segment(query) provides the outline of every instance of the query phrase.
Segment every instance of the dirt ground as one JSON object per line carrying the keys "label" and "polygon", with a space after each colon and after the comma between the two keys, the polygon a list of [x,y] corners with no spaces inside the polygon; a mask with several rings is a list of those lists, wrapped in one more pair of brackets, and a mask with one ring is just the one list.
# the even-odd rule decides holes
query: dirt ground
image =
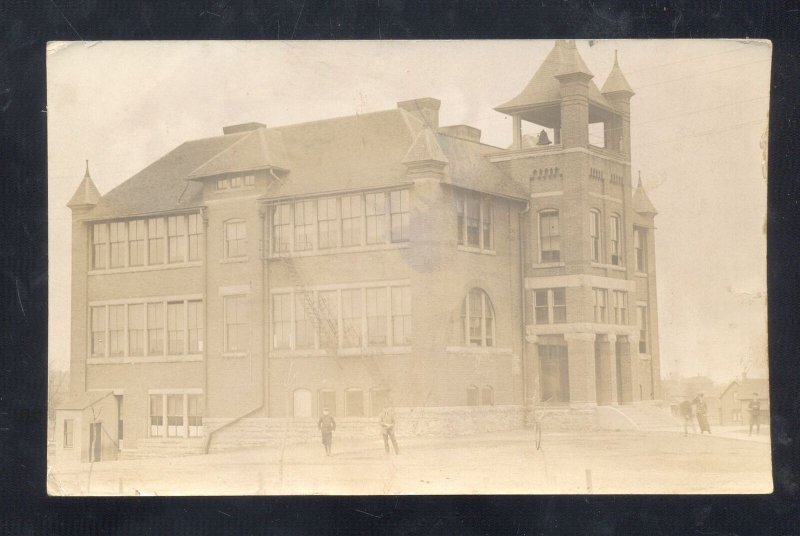
{"label": "dirt ground", "polygon": [[531,431],[517,431],[446,438],[417,438],[400,440],[400,455],[385,454],[380,436],[372,440],[334,441],[333,455],[326,458],[322,444],[291,445],[284,448],[264,448],[181,458],[114,461],[51,468],[47,478],[50,495],[132,495],[136,493],[166,495],[416,494],[691,493],[769,493],[772,489],[770,446],[767,441],[750,441],[714,436],[683,435],[675,432],[606,432],[545,434],[541,450],[535,450]]}

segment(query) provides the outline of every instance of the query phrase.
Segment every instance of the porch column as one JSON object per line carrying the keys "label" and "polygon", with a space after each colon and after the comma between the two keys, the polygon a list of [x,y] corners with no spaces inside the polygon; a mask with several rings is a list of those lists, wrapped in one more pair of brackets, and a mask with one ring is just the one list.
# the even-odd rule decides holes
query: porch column
{"label": "porch column", "polygon": [[596,391],[594,345],[596,336],[594,333],[583,333],[567,333],[563,336],[567,342],[568,350],[568,368],[570,404],[596,404]]}
{"label": "porch column", "polygon": [[620,403],[631,403],[633,400],[633,383],[634,378],[633,365],[631,357],[631,352],[630,343],[627,337],[621,337],[616,342],[620,369],[618,377],[621,382],[621,389],[619,389],[621,397]]}
{"label": "porch column", "polygon": [[609,345],[609,368],[611,397],[611,403],[615,405],[620,404],[619,389],[619,374],[617,368],[618,362],[616,346],[616,342],[617,338],[616,334],[608,334],[607,338]]}

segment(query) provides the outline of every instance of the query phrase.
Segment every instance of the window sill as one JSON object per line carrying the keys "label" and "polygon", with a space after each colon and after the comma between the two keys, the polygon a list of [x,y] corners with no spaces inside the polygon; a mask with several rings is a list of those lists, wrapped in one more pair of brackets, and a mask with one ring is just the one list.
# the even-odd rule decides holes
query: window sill
{"label": "window sill", "polygon": [[246,352],[222,352],[221,355],[222,358],[242,358],[247,356],[249,354]]}
{"label": "window sill", "polygon": [[534,263],[530,266],[534,269],[559,268],[565,266],[565,262],[545,262],[547,263],[541,262],[543,263]]}
{"label": "window sill", "polygon": [[157,356],[143,356],[133,357],[129,356],[111,357],[91,357],[87,358],[87,364],[91,365],[110,364],[127,364],[150,363],[190,362],[197,362],[202,361],[203,356],[199,354],[193,354],[191,355],[179,355]]}
{"label": "window sill", "polygon": [[219,263],[221,264],[240,263],[248,262],[250,257],[246,256],[241,256],[239,257],[233,257],[220,259]]}
{"label": "window sill", "polygon": [[488,347],[466,346],[449,346],[445,348],[447,353],[449,353],[483,355],[494,355],[498,354],[503,355],[512,355],[512,348]]}
{"label": "window sill", "polygon": [[151,271],[197,267],[202,266],[203,261],[188,261],[190,262],[176,263],[168,263],[153,265],[131,267],[108,269],[93,269],[88,271],[88,275],[104,275],[109,274],[132,273]]}
{"label": "window sill", "polygon": [[641,277],[645,278],[649,277],[649,274],[645,272],[636,271],[635,274],[636,277]]}
{"label": "window sill", "polygon": [[291,350],[287,349],[273,350],[269,356],[279,358],[292,357],[301,357],[305,358],[318,357],[358,357],[374,355],[386,355],[411,354],[411,346],[393,346],[391,347],[346,348],[342,348],[334,352],[323,349],[305,349]]}
{"label": "window sill", "polygon": [[600,268],[613,270],[622,272],[626,272],[627,268],[624,266],[609,264],[605,264],[592,261],[591,266],[595,268]]}
{"label": "window sill", "polygon": [[407,241],[403,242],[365,245],[306,250],[293,252],[289,252],[271,253],[268,258],[271,260],[287,258],[320,256],[337,254],[354,253],[377,251],[401,249],[409,248],[411,244]]}
{"label": "window sill", "polygon": [[458,244],[457,249],[460,251],[475,253],[493,256],[496,256],[496,251],[489,249],[484,249],[477,247],[462,245]]}

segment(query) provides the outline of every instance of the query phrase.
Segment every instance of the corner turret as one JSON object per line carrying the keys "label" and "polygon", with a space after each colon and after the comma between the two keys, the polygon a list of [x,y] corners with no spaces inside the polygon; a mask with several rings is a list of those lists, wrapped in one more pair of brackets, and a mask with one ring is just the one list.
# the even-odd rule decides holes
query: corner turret
{"label": "corner turret", "polygon": [[86,168],[84,177],[73,196],[66,206],[73,210],[89,209],[93,207],[97,204],[101,197],[99,192],[91,178],[88,163],[86,159]]}

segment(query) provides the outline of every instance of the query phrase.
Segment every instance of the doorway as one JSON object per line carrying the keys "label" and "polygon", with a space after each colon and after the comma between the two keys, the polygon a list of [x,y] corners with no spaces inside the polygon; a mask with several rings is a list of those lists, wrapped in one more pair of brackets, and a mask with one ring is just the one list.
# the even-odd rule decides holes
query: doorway
{"label": "doorway", "polygon": [[311,418],[312,412],[311,392],[306,389],[298,389],[294,391],[293,398],[293,418]]}
{"label": "doorway", "polygon": [[90,423],[90,462],[101,461],[102,445],[102,422]]}

